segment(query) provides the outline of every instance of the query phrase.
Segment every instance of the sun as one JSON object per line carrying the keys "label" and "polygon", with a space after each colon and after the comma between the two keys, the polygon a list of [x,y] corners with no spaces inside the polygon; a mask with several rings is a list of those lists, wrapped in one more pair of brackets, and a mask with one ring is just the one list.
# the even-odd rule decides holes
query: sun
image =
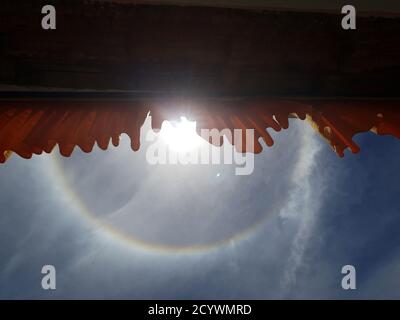
{"label": "sun", "polygon": [[172,122],[166,121],[163,124],[160,131],[160,135],[159,135],[172,150],[178,152],[189,152],[201,146],[204,141],[196,132],[196,121],[190,121],[185,117],[181,117],[179,121]]}

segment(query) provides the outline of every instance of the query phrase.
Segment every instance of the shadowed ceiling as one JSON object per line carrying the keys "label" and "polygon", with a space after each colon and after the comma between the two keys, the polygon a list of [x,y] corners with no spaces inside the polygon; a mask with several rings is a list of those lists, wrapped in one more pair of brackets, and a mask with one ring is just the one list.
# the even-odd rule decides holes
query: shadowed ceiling
{"label": "shadowed ceiling", "polygon": [[133,4],[167,4],[180,5],[203,6],[252,9],[282,9],[308,11],[340,11],[341,7],[347,4],[352,4],[361,12],[366,12],[378,14],[400,14],[400,2],[389,0],[383,0],[379,1],[373,0],[355,0],[351,1],[311,0],[304,0],[300,1],[296,0],[101,0],[99,1],[108,2]]}

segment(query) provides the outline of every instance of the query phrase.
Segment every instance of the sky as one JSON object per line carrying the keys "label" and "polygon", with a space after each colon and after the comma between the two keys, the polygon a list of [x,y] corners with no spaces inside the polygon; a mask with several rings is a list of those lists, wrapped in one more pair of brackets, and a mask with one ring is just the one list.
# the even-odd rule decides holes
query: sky
{"label": "sky", "polygon": [[[400,155],[400,144],[397,138],[376,136],[372,133],[356,136],[355,141],[362,147],[359,154],[346,153],[344,160],[339,158],[322,139],[304,122],[291,118],[290,129],[274,134],[275,145],[255,157],[254,173],[249,176],[235,176],[233,165],[152,166],[146,162],[145,144],[139,152],[131,152],[127,137],[122,137],[121,146],[104,151],[97,149],[88,155],[76,149],[71,158],[61,158],[56,150],[50,155],[41,155],[25,161],[14,154],[0,169],[0,299],[105,299],[309,299],[400,298],[400,217],[398,160]],[[49,264],[56,268],[57,290],[41,289],[42,266]],[[343,290],[341,268],[349,263],[356,268],[357,290]]]}

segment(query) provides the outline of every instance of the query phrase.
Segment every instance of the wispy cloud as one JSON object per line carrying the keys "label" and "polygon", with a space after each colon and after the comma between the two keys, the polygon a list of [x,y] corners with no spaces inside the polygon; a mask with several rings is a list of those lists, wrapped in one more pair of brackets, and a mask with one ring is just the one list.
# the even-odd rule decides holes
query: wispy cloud
{"label": "wispy cloud", "polygon": [[320,151],[320,146],[314,134],[311,130],[302,130],[301,143],[302,147],[299,153],[299,158],[294,171],[292,182],[295,186],[286,205],[280,212],[281,217],[297,224],[297,230],[292,243],[291,249],[284,272],[283,281],[283,295],[287,295],[296,284],[298,270],[304,265],[303,258],[316,223],[323,198],[323,181],[312,178],[312,173],[316,168],[317,158]]}

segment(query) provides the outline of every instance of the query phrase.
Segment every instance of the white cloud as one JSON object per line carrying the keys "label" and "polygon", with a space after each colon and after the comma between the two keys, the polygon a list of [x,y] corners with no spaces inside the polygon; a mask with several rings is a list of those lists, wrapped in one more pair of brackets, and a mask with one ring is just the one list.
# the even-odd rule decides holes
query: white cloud
{"label": "white cloud", "polygon": [[303,265],[303,258],[316,223],[323,198],[323,181],[312,179],[312,172],[317,169],[316,163],[318,163],[317,158],[320,151],[320,144],[317,140],[318,138],[312,130],[309,128],[302,131],[301,140],[300,144],[302,145],[292,179],[292,181],[295,185],[287,203],[280,213],[281,217],[297,225],[296,233],[292,241],[292,245],[289,257],[286,264],[283,279],[283,294],[287,294],[296,283],[296,276],[298,271]]}

